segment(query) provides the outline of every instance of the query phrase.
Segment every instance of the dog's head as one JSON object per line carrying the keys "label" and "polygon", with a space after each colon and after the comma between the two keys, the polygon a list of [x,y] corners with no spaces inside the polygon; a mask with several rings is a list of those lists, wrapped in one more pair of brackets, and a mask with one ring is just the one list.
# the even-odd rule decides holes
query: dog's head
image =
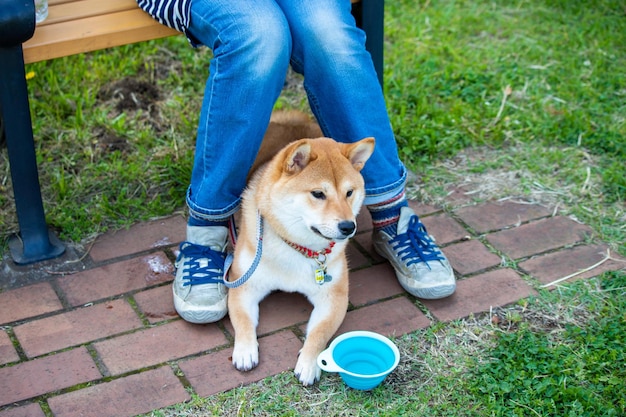
{"label": "dog's head", "polygon": [[348,144],[339,143],[328,138],[304,139],[292,143],[279,152],[269,165],[265,191],[259,206],[264,216],[281,235],[295,242],[308,244],[317,242],[322,246],[327,245],[329,240],[338,241],[352,237],[356,231],[356,218],[365,197],[364,182],[360,172],[374,150],[375,138],[366,138],[356,143]]}

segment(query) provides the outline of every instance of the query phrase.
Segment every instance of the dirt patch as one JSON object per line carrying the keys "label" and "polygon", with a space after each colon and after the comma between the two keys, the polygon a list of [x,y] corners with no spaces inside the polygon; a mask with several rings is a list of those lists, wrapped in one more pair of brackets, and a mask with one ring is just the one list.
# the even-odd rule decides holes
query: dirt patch
{"label": "dirt patch", "polygon": [[[555,174],[550,177],[544,172],[536,172],[538,168],[526,168],[527,161],[534,160],[530,165],[537,163],[537,156],[531,147],[519,145],[503,146],[497,149],[486,147],[467,148],[453,157],[437,163],[433,167],[433,172],[426,181],[418,175],[414,182],[410,183],[407,191],[410,197],[427,203],[449,207],[458,207],[488,200],[506,200],[543,205],[547,207],[563,209],[579,201],[581,197],[581,185],[559,172],[558,163],[545,160],[546,166],[552,166]],[[597,179],[591,177],[584,186],[589,193],[597,193],[600,186]],[[586,153],[579,163],[593,167],[598,162]],[[562,149],[554,152],[571,152],[575,158],[573,149]],[[510,160],[521,161],[514,165],[509,163]],[[545,152],[551,150],[546,147]]]}
{"label": "dirt patch", "polygon": [[[143,79],[139,77],[128,77],[123,79],[114,81],[103,86],[98,92],[96,97],[98,101],[98,105],[108,106],[113,109],[110,118],[113,119],[121,114],[125,114],[130,118],[140,119],[148,125],[152,126],[156,132],[160,132],[164,130],[167,125],[167,121],[163,117],[161,110],[160,103],[164,96],[159,88],[154,82]],[[115,143],[120,144],[118,140],[107,140],[106,143]]]}
{"label": "dirt patch", "polygon": [[98,129],[94,134],[94,139],[93,143],[94,149],[94,154],[104,154],[117,151],[123,154],[128,153],[131,149],[128,139],[120,136],[110,131],[103,129]]}
{"label": "dirt patch", "polygon": [[149,82],[132,78],[125,78],[102,87],[98,93],[97,99],[104,102],[110,101],[115,103],[116,110],[121,113],[130,110],[142,110],[151,111],[157,101],[160,100],[161,95],[157,86]]}
{"label": "dirt patch", "polygon": [[149,110],[160,99],[161,95],[157,86],[149,82],[132,78],[125,78],[122,80],[116,81],[101,88],[97,96],[98,100],[105,101],[111,101],[115,102],[115,109],[120,112],[128,110]]}

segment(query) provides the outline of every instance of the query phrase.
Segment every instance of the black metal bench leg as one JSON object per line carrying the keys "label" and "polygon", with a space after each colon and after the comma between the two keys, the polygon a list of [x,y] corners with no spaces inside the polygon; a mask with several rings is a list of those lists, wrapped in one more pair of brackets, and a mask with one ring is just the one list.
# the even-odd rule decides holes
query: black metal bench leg
{"label": "black metal bench leg", "polygon": [[367,33],[366,48],[371,54],[375,69],[377,73],[380,84],[383,85],[384,41],[384,0],[362,0],[361,21],[361,28]]}
{"label": "black metal bench leg", "polygon": [[57,257],[64,253],[66,247],[47,229],[40,188],[36,159],[24,66],[22,46],[19,45],[0,48],[0,108],[8,151],[17,214],[20,231],[19,236],[13,237],[9,243],[12,259],[18,264],[27,264]]}

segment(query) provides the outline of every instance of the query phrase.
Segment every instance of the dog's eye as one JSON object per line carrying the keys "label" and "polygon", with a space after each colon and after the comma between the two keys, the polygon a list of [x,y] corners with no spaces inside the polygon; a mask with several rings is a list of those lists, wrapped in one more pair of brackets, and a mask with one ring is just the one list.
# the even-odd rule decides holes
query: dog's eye
{"label": "dog's eye", "polygon": [[349,190],[346,194],[346,195],[348,198],[352,196],[353,194],[353,190]]}
{"label": "dog's eye", "polygon": [[324,193],[325,192],[319,191],[311,191],[311,195],[315,198],[317,199],[324,200],[326,197]]}

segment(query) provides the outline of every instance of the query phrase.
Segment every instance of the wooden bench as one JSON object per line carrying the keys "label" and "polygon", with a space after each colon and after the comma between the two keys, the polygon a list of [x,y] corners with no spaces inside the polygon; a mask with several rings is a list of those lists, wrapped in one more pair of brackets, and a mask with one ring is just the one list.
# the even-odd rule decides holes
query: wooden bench
{"label": "wooden bench", "polygon": [[37,25],[34,36],[23,44],[24,58],[24,63],[30,63],[138,42],[156,39],[174,35],[181,35],[177,31],[160,24],[138,7],[135,0],[49,0],[49,11],[48,18]]}
{"label": "wooden bench", "polygon": [[[0,121],[6,137],[18,221],[20,229],[19,235],[10,239],[9,247],[14,263],[27,264],[60,256],[66,248],[47,228],[40,189],[24,68],[25,64],[181,34],[160,24],[138,7],[135,0],[49,0],[49,14],[47,19],[34,27],[34,7],[32,1],[16,0],[0,0]],[[384,0],[351,0],[357,24],[367,33],[366,47],[372,56],[379,80],[382,84]]]}

